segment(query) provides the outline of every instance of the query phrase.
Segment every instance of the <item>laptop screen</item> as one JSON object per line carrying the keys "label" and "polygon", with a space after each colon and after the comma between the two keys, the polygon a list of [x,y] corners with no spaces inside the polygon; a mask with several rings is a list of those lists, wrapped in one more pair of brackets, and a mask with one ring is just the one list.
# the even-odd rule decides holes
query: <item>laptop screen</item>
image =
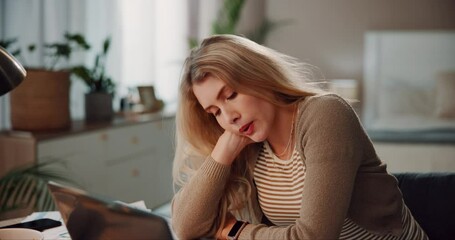
{"label": "laptop screen", "polygon": [[172,239],[172,235],[166,220],[162,217],[146,211],[134,208],[122,203],[91,195],[86,192],[76,188],[64,186],[53,182],[49,182],[48,187],[53,197],[55,203],[61,215],[70,235],[72,240],[93,239],[140,239],[149,240],[158,239],[163,240]]}

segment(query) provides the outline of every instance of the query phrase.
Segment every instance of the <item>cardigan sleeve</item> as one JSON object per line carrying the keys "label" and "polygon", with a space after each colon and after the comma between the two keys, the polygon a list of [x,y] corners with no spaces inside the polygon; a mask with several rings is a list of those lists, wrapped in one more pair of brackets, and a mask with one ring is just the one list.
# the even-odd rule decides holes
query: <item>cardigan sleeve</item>
{"label": "cardigan sleeve", "polygon": [[301,146],[306,170],[300,215],[295,224],[290,226],[282,227],[248,224],[242,232],[239,239],[334,239],[338,238],[349,208],[350,201],[357,170],[360,164],[362,156],[362,150],[360,134],[364,134],[357,116],[349,105],[342,99],[335,95],[312,96],[300,106],[299,121],[297,127],[299,146]]}
{"label": "cardigan sleeve", "polygon": [[216,223],[219,210],[219,204],[230,174],[230,166],[220,164],[209,156],[185,186],[180,189],[174,196],[172,202],[172,227],[179,239],[193,239],[208,236],[214,236],[218,227]]}

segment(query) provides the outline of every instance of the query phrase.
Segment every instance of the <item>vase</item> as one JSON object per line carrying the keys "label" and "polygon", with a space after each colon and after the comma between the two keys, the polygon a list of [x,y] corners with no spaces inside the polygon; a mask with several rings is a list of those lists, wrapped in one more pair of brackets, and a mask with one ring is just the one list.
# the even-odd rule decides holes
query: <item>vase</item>
{"label": "vase", "polygon": [[85,117],[86,121],[92,122],[107,121],[111,121],[114,115],[112,103],[113,95],[108,93],[93,92],[95,93],[89,93],[85,95]]}

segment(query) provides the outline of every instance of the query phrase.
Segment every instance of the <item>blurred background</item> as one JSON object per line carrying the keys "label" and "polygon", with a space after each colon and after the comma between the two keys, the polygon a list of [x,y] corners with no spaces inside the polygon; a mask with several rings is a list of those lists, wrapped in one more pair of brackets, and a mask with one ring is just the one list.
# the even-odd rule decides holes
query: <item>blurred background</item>
{"label": "blurred background", "polygon": [[[220,0],[170,0],[166,1],[128,0],[0,0],[0,39],[17,39],[16,45],[12,48],[22,48],[22,63],[28,67],[42,66],[43,54],[41,44],[61,40],[65,32],[82,33],[93,46],[90,50],[71,57],[70,62],[75,63],[83,62],[92,63],[92,59],[104,38],[111,36],[112,44],[107,63],[107,70],[117,84],[117,98],[128,95],[128,88],[140,85],[155,85],[157,95],[168,103],[176,100],[177,83],[183,60],[189,50],[189,39],[202,39],[212,33],[212,26],[224,2]],[[375,30],[453,30],[455,26],[455,4],[450,0],[427,1],[423,0],[406,0],[398,2],[390,0],[378,1],[366,1],[344,0],[339,1],[319,0],[247,0],[244,4],[235,32],[243,34],[256,30],[266,20],[276,23],[276,27],[267,34],[264,44],[277,50],[319,67],[326,79],[355,79],[361,85],[363,80],[364,58],[364,32]],[[71,113],[73,118],[83,118],[83,104],[79,94],[85,91],[82,81],[73,81],[71,93]],[[1,109],[2,117],[0,124],[2,128],[8,128],[7,99],[2,99]],[[30,44],[37,44],[37,49],[31,54],[23,50]],[[117,100],[114,106],[119,107]]]}
{"label": "blurred background", "polygon": [[[109,77],[103,90],[112,96],[114,118],[108,117],[108,124],[91,123],[87,118],[87,104],[86,94],[94,92],[93,87],[81,75],[71,74],[69,92],[69,122],[60,130],[36,130],[12,126],[12,102],[15,91],[0,98],[0,159],[4,172],[23,162],[39,162],[50,157],[65,159],[75,179],[87,189],[130,201],[142,198],[152,208],[167,202],[172,196],[170,171],[173,153],[173,115],[177,98],[178,84],[183,62],[190,49],[202,39],[214,33],[242,34],[260,43],[317,67],[318,79],[327,83],[327,88],[349,99],[371,137],[381,159],[387,163],[391,172],[410,172],[455,171],[455,0],[380,0],[244,0],[0,0],[0,39],[27,69],[42,68],[49,63],[49,47],[54,43],[68,43],[65,33],[77,34],[90,45],[90,49],[71,49],[71,56],[66,58],[67,49],[59,45],[50,48],[62,52],[64,61],[56,61],[55,69],[69,69],[79,66],[96,69],[98,58],[102,75]],[[139,190],[156,188],[160,196]],[[43,111],[39,105],[23,111],[28,112]],[[159,163],[153,163],[159,156]]]}

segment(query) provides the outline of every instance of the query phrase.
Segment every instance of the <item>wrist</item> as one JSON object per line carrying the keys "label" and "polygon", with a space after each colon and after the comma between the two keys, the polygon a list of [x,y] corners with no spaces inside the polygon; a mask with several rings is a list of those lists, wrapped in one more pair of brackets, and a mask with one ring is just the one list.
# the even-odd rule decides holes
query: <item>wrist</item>
{"label": "wrist", "polygon": [[218,230],[216,238],[219,239],[228,239],[228,235],[230,231],[236,222],[237,221],[235,217],[230,214],[228,214],[225,220],[225,221],[224,225]]}
{"label": "wrist", "polygon": [[233,155],[224,150],[219,147],[218,148],[216,145],[211,154],[211,157],[217,162],[224,165],[231,165],[235,158],[235,156],[231,156]]}
{"label": "wrist", "polygon": [[229,229],[229,231],[226,237],[226,239],[233,240],[237,240],[239,237],[241,232],[248,223],[249,222],[240,221],[236,221]]}

